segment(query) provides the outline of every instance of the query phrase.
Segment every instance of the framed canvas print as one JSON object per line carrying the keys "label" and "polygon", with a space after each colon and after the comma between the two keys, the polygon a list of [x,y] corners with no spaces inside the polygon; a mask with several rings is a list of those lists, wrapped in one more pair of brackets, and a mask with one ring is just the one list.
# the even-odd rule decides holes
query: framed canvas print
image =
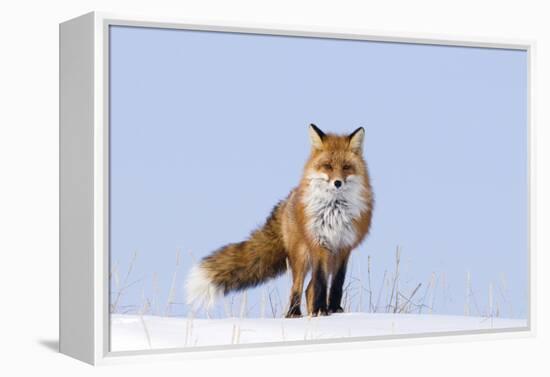
{"label": "framed canvas print", "polygon": [[216,25],[91,13],[60,25],[60,330],[60,351],[92,364],[157,357],[183,358],[195,355],[343,347],[430,338],[525,336],[533,333],[532,289],[534,252],[530,244],[532,157],[532,42],[470,40],[370,33],[359,31],[228,24]]}

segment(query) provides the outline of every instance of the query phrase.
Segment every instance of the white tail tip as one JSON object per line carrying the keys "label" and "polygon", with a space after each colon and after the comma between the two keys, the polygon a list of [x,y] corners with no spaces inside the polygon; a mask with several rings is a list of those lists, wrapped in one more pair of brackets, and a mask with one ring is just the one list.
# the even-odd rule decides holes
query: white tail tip
{"label": "white tail tip", "polygon": [[192,268],[186,281],[185,287],[186,291],[186,298],[187,304],[191,306],[193,310],[198,309],[204,306],[207,309],[212,306],[216,298],[221,295],[220,289],[214,285],[208,275],[208,271],[199,265],[192,266]]}

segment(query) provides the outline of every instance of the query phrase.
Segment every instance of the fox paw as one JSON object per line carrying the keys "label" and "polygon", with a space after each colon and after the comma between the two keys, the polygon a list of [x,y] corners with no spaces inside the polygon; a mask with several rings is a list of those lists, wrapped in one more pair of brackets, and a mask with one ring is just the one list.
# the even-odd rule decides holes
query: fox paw
{"label": "fox paw", "polygon": [[288,312],[285,317],[288,318],[301,318],[302,316],[301,312],[299,311],[297,311],[292,312]]}
{"label": "fox paw", "polygon": [[327,309],[325,308],[321,308],[316,311],[312,312],[311,315],[312,317],[323,316],[327,316],[329,313]]}
{"label": "fox paw", "polygon": [[342,307],[340,306],[336,306],[338,307],[329,307],[328,312],[330,313],[328,314],[339,313],[343,313],[344,311]]}

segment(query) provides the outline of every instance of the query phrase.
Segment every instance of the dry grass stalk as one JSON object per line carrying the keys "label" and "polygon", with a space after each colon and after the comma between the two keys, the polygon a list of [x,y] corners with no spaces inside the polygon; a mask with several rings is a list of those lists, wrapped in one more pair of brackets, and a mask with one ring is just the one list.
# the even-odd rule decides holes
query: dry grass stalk
{"label": "dry grass stalk", "polygon": [[[116,312],[120,299],[123,293],[129,286],[127,282],[132,271],[134,267],[137,257],[137,251],[134,251],[132,258],[121,288],[119,289],[118,290],[117,295],[111,307],[111,312],[114,313]],[[117,280],[118,282],[118,277]]]}

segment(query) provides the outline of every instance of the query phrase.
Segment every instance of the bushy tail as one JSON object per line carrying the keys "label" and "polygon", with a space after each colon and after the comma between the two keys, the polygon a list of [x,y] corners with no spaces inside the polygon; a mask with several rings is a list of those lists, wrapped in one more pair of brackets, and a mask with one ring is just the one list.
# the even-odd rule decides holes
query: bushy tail
{"label": "bushy tail", "polygon": [[254,231],[246,241],[226,245],[201,260],[199,264],[193,267],[186,283],[187,303],[195,308],[205,305],[207,307],[211,306],[218,296],[256,286],[285,272],[287,268],[286,260],[287,256],[282,237],[280,221],[281,204],[278,204],[274,209],[264,225],[260,228]]}

